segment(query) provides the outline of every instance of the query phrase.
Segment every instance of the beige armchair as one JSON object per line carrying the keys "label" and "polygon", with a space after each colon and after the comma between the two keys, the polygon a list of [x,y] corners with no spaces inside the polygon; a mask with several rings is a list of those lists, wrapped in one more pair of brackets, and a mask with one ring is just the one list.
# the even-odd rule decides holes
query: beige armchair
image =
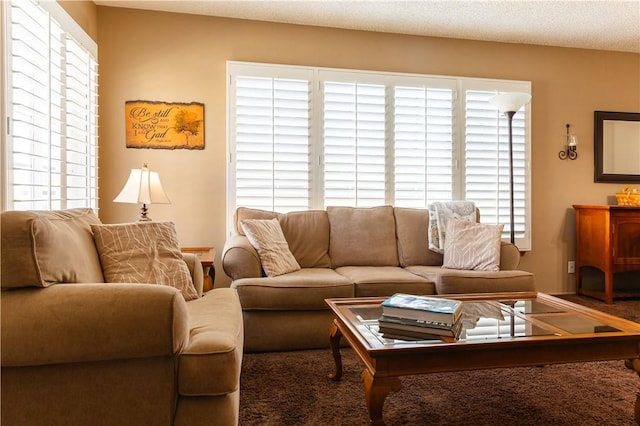
{"label": "beige armchair", "polygon": [[6,425],[232,425],[238,422],[240,376],[243,348],[243,328],[241,307],[235,290],[224,288],[202,293],[202,270],[196,255],[184,255],[198,294],[196,299],[186,302],[180,291],[169,286],[104,282],[90,226],[100,222],[90,208],[63,211],[41,212],[3,212],[1,218],[1,424]]}

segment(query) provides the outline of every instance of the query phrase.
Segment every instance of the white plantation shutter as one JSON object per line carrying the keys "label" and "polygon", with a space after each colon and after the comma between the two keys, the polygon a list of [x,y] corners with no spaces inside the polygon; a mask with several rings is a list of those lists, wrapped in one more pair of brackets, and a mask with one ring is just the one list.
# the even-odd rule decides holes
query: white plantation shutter
{"label": "white plantation shutter", "polygon": [[309,209],[310,161],[309,128],[310,126],[309,81],[303,80],[237,76],[234,81],[235,101],[233,131],[235,138],[235,205],[283,212]]}
{"label": "white plantation shutter", "polygon": [[[495,92],[491,91],[466,90],[465,98],[465,199],[474,201],[481,212],[481,221],[485,223],[504,224],[503,238],[507,239],[510,232],[509,150],[508,121],[506,117],[489,104],[488,100]],[[527,228],[527,211],[526,206],[528,182],[525,130],[524,106],[513,118],[513,157],[515,221],[515,238],[520,242],[519,247],[524,248]]]}
{"label": "white plantation shutter", "polygon": [[[8,28],[5,49],[7,53],[7,89],[5,99],[10,126],[5,149],[8,185],[5,189],[5,204],[7,209],[58,209],[78,207],[91,207],[97,210],[97,63],[95,57],[95,43],[88,38],[56,3],[46,3],[46,10],[33,1],[6,2],[3,16]],[[69,31],[84,37],[81,43]]]}
{"label": "white plantation shutter", "polygon": [[444,201],[453,199],[453,90],[448,89],[396,86],[394,92],[394,205],[406,207],[424,208],[434,201]]}
{"label": "white plantation shutter", "polygon": [[385,204],[385,87],[380,85],[324,81],[324,92],[323,113],[324,119],[324,207],[334,205],[367,207]]}
{"label": "white plantation shutter", "polygon": [[[311,209],[323,209],[331,205],[368,207],[389,204],[405,207],[425,208],[433,202],[464,199],[476,202],[481,212],[481,222],[505,224],[504,239],[509,235],[508,129],[506,120],[487,100],[496,91],[530,91],[530,83],[524,82],[339,70],[320,68],[228,62],[229,79],[228,96],[229,123],[228,230],[233,228],[232,220],[236,207],[244,206],[282,212]],[[526,107],[514,117],[514,160],[516,211],[516,241],[522,250],[530,250],[530,178],[529,173],[530,115]]]}

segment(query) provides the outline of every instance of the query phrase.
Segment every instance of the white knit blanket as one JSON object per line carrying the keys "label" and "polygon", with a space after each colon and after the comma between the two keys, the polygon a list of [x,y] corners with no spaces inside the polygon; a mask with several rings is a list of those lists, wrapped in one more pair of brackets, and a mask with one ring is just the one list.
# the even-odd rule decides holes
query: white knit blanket
{"label": "white knit blanket", "polygon": [[449,201],[445,202],[434,202],[429,205],[429,230],[428,235],[429,243],[428,245],[430,250],[440,253],[444,253],[444,246],[446,235],[446,226],[449,219],[454,218],[471,222],[476,222],[476,212],[475,203],[471,201]]}

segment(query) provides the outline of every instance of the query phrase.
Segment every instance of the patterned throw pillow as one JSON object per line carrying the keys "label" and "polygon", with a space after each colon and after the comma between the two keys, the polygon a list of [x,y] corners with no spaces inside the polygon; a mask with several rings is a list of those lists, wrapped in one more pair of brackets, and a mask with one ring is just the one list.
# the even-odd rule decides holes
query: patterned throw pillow
{"label": "patterned throw pillow", "polygon": [[298,263],[290,250],[279,223],[277,219],[266,220],[254,219],[241,220],[241,226],[249,241],[258,253],[263,268],[268,277],[281,275],[301,269]]}
{"label": "patterned throw pillow", "polygon": [[489,225],[465,221],[451,218],[448,222],[446,232],[447,236],[445,242],[443,264],[444,268],[468,270],[499,271],[500,256],[501,236],[504,225]]}
{"label": "patterned throw pillow", "polygon": [[140,222],[124,224],[91,225],[92,230],[102,266],[106,283],[141,283],[167,285],[179,289],[187,301],[198,298],[189,269],[182,256],[174,224],[170,222]]}

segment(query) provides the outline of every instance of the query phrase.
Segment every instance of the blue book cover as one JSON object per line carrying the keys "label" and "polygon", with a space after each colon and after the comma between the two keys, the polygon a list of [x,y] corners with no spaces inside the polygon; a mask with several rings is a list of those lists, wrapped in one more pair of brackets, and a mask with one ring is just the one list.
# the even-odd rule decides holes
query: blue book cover
{"label": "blue book cover", "polygon": [[383,313],[387,315],[430,321],[453,323],[458,317],[462,307],[462,302],[457,300],[444,298],[397,293],[382,302]]}

